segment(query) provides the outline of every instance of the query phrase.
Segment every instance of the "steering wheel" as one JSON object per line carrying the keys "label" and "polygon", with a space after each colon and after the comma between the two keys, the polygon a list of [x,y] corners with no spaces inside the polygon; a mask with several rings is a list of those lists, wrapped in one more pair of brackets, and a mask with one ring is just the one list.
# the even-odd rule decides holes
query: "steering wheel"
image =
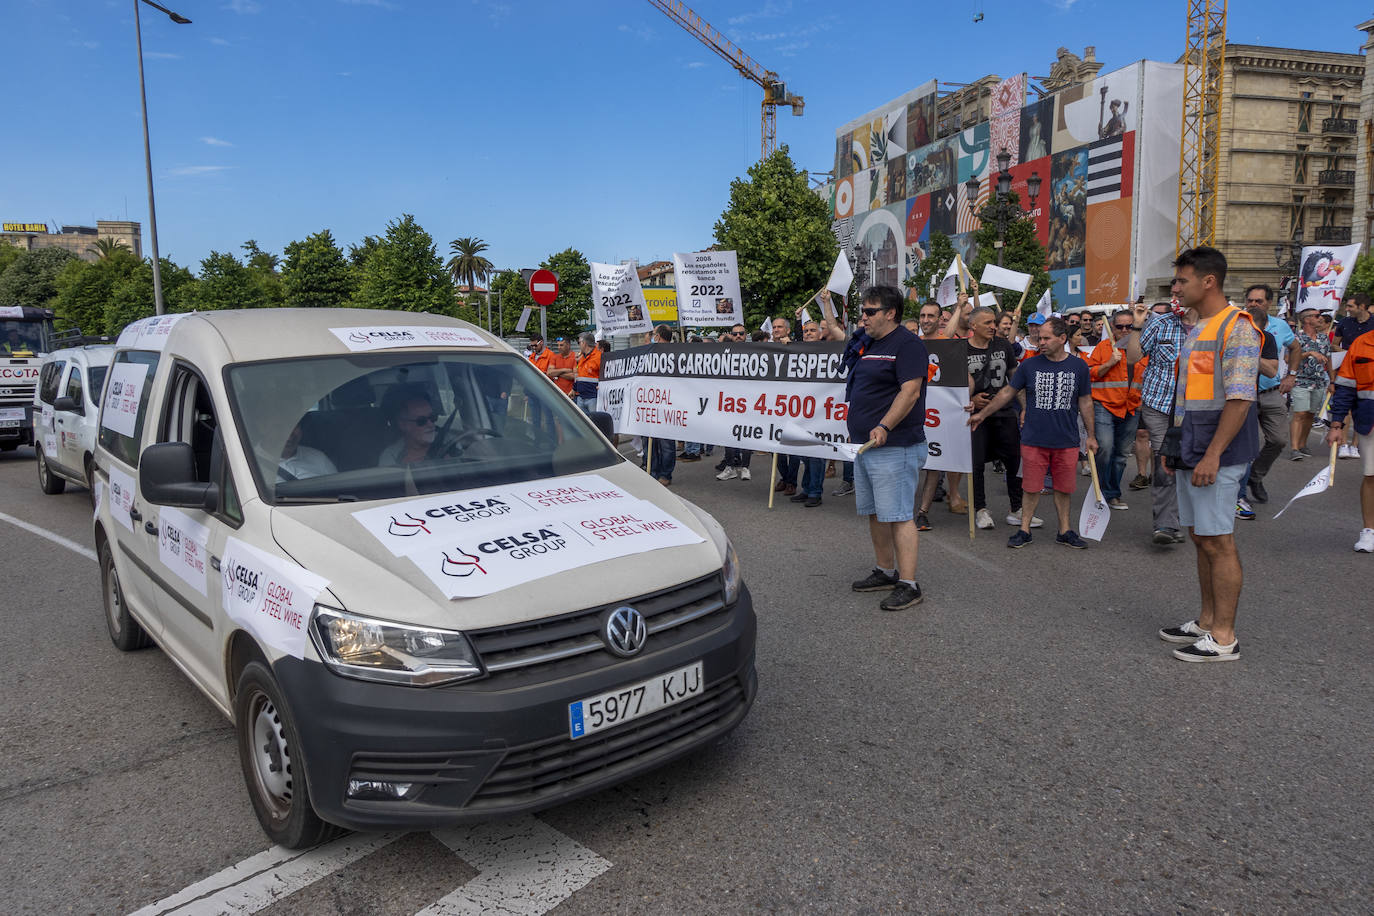
{"label": "steering wheel", "polygon": [[446,443],[442,443],[438,440],[431,446],[429,458],[441,458],[450,457],[465,449],[467,445],[474,441],[479,437],[496,437],[495,431],[489,428],[469,428],[460,433],[452,440]]}

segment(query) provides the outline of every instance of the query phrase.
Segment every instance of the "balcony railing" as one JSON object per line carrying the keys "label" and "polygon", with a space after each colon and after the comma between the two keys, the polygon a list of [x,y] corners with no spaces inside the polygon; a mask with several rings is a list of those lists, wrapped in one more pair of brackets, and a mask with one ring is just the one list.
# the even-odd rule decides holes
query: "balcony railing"
{"label": "balcony railing", "polygon": [[1314,230],[1314,240],[1319,243],[1349,243],[1351,238],[1351,227],[1321,226]]}
{"label": "balcony railing", "polygon": [[1357,125],[1355,119],[1343,118],[1336,118],[1332,117],[1323,119],[1322,124],[1322,132],[1330,134],[1355,135]]}
{"label": "balcony railing", "polygon": [[1354,187],[1355,172],[1352,170],[1323,170],[1319,172],[1318,181],[1318,185],[1324,185]]}

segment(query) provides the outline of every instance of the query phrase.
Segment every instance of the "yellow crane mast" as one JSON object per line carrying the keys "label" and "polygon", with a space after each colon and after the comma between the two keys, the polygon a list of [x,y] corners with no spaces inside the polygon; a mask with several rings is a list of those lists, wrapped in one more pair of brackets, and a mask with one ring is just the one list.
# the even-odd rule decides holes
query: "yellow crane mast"
{"label": "yellow crane mast", "polygon": [[776,148],[776,108],[781,105],[790,107],[794,116],[802,116],[805,102],[802,96],[789,93],[785,84],[774,71],[766,70],[692,10],[679,0],[649,0],[650,3],[720,56],[744,77],[762,87],[764,94],[761,106],[762,114],[762,158],[767,158]]}
{"label": "yellow crane mast", "polygon": [[1226,35],[1227,0],[1187,0],[1187,38],[1184,58],[1182,133],[1180,148],[1179,188],[1176,246],[1178,251],[1201,245],[1213,245],[1215,241],[1222,89]]}

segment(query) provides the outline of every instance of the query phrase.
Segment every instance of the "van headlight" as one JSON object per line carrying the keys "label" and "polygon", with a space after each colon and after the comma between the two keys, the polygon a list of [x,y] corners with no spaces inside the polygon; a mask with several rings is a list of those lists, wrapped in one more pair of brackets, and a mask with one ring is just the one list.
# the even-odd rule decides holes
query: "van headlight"
{"label": "van headlight", "polygon": [[733,605],[739,597],[742,580],[739,559],[731,542],[727,538],[725,556],[722,571],[724,583],[724,601],[726,605]]}
{"label": "van headlight", "polygon": [[435,686],[480,676],[484,672],[465,634],[457,631],[411,626],[351,614],[317,604],[312,617],[311,634],[321,659],[337,674],[358,679],[411,686]]}

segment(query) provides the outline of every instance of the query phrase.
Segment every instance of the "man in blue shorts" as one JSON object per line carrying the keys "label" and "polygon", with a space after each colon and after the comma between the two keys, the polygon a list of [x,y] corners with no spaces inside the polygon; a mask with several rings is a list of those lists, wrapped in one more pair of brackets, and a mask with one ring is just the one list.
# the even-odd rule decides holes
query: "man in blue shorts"
{"label": "man in blue shorts", "polygon": [[898,611],[918,604],[924,599],[915,578],[919,536],[913,520],[917,482],[927,456],[924,422],[928,351],[919,338],[902,326],[903,294],[891,286],[874,286],[864,294],[860,328],[850,340],[843,357],[848,370],[848,431],[852,442],[872,444],[855,462],[855,490],[857,514],[868,517],[876,564],[869,577],[852,583],[854,591],[891,591],[879,606],[884,611]]}

